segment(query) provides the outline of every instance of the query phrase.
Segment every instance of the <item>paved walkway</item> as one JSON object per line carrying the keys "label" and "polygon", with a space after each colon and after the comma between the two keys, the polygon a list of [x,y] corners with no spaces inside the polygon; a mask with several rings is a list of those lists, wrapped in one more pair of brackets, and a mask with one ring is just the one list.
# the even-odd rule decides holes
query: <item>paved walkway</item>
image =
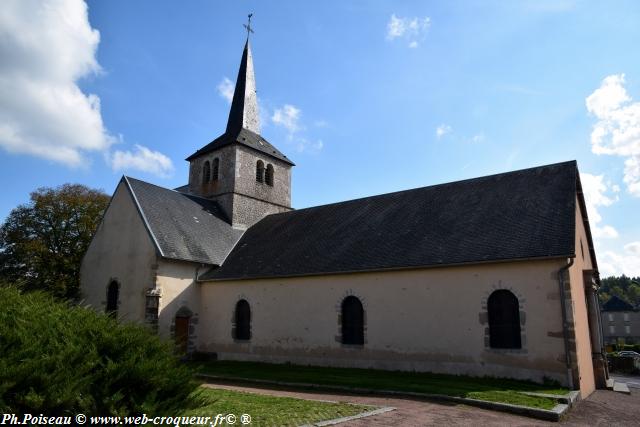
{"label": "paved walkway", "polygon": [[626,383],[628,387],[633,388],[640,389],[640,375],[623,374],[613,373],[609,375],[617,382],[621,382]]}
{"label": "paved walkway", "polygon": [[398,409],[387,413],[341,424],[340,427],[373,426],[395,426],[470,425],[486,427],[491,426],[634,426],[640,425],[640,390],[632,391],[631,396],[609,391],[597,391],[586,400],[580,402],[570,411],[568,419],[560,423],[545,422],[530,418],[463,405],[442,403],[415,399],[391,397],[372,396],[325,392],[303,391],[222,384],[209,384],[210,387],[264,394],[316,400],[338,401],[381,406],[390,406]]}

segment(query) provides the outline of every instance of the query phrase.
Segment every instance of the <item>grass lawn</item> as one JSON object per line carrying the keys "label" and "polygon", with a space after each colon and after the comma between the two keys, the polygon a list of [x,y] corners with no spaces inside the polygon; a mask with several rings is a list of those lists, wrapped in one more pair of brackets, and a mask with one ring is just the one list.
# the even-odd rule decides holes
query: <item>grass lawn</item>
{"label": "grass lawn", "polygon": [[188,411],[183,415],[192,416],[207,416],[215,418],[217,414],[234,414],[237,418],[236,425],[242,425],[240,418],[242,414],[249,414],[251,418],[250,426],[296,426],[353,415],[376,409],[369,406],[355,405],[344,403],[337,403],[314,401],[283,397],[267,396],[258,394],[208,388],[203,387],[200,392],[205,403],[202,407]]}
{"label": "grass lawn", "polygon": [[497,378],[485,378],[439,374],[344,368],[312,367],[283,364],[271,364],[247,362],[216,361],[196,364],[196,372],[228,378],[240,378],[298,383],[310,383],[320,385],[414,392],[436,394],[507,403],[545,409],[552,409],[557,404],[556,399],[528,396],[520,392],[532,392],[562,395],[567,394],[568,390],[551,385],[547,386],[525,381]]}

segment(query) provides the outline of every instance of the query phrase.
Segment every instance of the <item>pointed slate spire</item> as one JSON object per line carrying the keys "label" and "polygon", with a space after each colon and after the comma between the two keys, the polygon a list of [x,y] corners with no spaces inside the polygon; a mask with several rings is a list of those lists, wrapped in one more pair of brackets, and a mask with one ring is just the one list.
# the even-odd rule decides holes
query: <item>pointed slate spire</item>
{"label": "pointed slate spire", "polygon": [[251,51],[248,36],[244,48],[235,88],[234,94],[227,124],[226,133],[234,133],[238,132],[243,128],[247,129],[259,135],[260,133],[260,125],[254,71]]}

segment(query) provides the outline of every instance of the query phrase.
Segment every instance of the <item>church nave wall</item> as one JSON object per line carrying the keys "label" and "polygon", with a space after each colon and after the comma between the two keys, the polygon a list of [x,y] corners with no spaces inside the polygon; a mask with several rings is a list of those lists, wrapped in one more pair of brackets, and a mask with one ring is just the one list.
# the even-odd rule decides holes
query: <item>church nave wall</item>
{"label": "church nave wall", "polygon": [[[541,381],[547,377],[566,383],[557,272],[563,260],[499,263],[461,267],[273,279],[202,283],[201,332],[198,339],[199,351],[216,353],[220,359],[250,360],[336,366],[444,372],[458,374],[503,376]],[[497,289],[507,289],[518,297],[522,344],[522,349],[498,349],[490,347],[488,337],[487,298]],[[344,345],[341,336],[341,303],[348,295],[354,295],[360,300],[364,309],[364,345]],[[237,340],[232,336],[235,304],[242,299],[248,301],[251,308],[251,337],[249,341]]]}

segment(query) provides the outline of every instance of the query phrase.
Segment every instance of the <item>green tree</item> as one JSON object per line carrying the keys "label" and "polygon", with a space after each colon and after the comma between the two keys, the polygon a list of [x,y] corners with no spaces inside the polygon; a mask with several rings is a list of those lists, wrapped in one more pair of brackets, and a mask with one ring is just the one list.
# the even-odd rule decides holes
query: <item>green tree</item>
{"label": "green tree", "polygon": [[601,286],[599,292],[600,302],[605,303],[614,295],[629,303],[634,306],[640,306],[640,277],[628,277],[624,275],[619,276],[613,276],[607,277],[601,280]]}
{"label": "green tree", "polygon": [[26,290],[41,289],[51,293],[56,297],[72,299],[79,295],[79,273],[81,260],[100,221],[110,199],[104,192],[75,184],[66,184],[56,188],[40,188],[30,194],[30,202],[13,209],[5,221],[0,227],[0,279]]}

